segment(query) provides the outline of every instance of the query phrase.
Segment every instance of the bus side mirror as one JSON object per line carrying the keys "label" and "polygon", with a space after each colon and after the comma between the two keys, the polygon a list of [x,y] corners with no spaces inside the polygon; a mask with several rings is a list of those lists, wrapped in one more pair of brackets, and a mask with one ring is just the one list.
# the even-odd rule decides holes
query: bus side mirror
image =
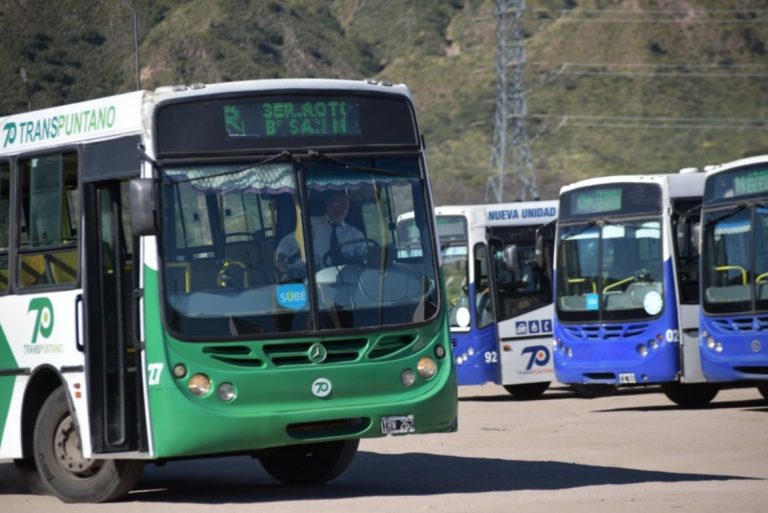
{"label": "bus side mirror", "polygon": [[145,236],[156,235],[158,232],[155,213],[154,180],[147,178],[137,178],[130,181],[129,192],[130,214],[132,232],[136,236]]}
{"label": "bus side mirror", "polygon": [[518,249],[516,245],[509,245],[504,247],[504,262],[507,269],[509,271],[514,275],[516,279],[519,279],[520,272],[518,257]]}

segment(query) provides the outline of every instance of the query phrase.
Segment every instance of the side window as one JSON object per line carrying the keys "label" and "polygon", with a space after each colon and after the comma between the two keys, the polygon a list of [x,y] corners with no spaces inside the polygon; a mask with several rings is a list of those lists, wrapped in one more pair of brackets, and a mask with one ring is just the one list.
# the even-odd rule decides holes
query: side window
{"label": "side window", "polygon": [[490,285],[489,268],[488,249],[485,244],[477,244],[474,248],[474,274],[475,296],[475,308],[476,324],[479,329],[489,325],[493,322],[493,313],[492,294]]}
{"label": "side window", "polygon": [[4,292],[8,290],[9,280],[9,273],[8,258],[10,227],[9,219],[10,215],[10,165],[6,162],[0,162],[0,292]]}
{"label": "side window", "polygon": [[76,283],[78,272],[78,217],[79,207],[77,154],[70,153],[42,156],[23,160],[19,163],[21,195],[21,205],[19,233],[19,288],[40,286]]}

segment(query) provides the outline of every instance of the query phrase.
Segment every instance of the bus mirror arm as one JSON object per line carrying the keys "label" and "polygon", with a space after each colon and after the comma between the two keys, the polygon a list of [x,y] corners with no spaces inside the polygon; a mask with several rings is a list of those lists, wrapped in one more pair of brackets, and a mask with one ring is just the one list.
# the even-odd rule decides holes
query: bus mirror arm
{"label": "bus mirror arm", "polygon": [[147,236],[158,234],[156,219],[156,204],[154,196],[154,180],[149,178],[136,178],[130,181],[130,215],[132,230],[135,236]]}

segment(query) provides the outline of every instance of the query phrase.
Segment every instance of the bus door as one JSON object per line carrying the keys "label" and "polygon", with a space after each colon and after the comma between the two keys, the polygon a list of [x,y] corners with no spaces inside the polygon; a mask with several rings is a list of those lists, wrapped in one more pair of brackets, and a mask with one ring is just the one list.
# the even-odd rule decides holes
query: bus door
{"label": "bus door", "polygon": [[476,354],[473,361],[478,362],[469,368],[463,368],[465,375],[474,374],[471,378],[465,380],[464,384],[484,383],[490,381],[499,384],[500,370],[500,359],[496,321],[495,294],[489,248],[485,243],[478,243],[473,246],[473,278],[470,289],[470,300],[473,310],[472,339]]}
{"label": "bus door", "polygon": [[138,268],[133,253],[135,246],[128,225],[128,181],[109,181],[84,184],[85,243],[84,316],[85,349],[87,365],[88,394],[93,450],[95,454],[132,451],[146,451],[146,429],[144,418],[142,376],[138,341]]}
{"label": "bus door", "polygon": [[[672,230],[674,237],[673,253],[677,290],[678,326],[669,329],[663,334],[667,343],[680,343],[681,371],[684,382],[700,382],[705,380],[702,368],[699,347],[699,248],[701,199],[679,199],[673,203]],[[674,279],[670,279],[669,286],[673,286]]]}

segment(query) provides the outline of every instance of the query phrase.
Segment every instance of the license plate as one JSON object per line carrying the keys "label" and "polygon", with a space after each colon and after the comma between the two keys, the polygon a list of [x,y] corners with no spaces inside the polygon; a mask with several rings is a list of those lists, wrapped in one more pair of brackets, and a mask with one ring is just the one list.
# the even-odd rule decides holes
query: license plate
{"label": "license plate", "polygon": [[384,434],[402,434],[415,432],[415,424],[414,415],[403,415],[401,416],[389,416],[381,418],[381,432]]}
{"label": "license plate", "polygon": [[619,376],[619,382],[622,384],[635,384],[637,383],[636,378],[634,373],[620,373]]}

